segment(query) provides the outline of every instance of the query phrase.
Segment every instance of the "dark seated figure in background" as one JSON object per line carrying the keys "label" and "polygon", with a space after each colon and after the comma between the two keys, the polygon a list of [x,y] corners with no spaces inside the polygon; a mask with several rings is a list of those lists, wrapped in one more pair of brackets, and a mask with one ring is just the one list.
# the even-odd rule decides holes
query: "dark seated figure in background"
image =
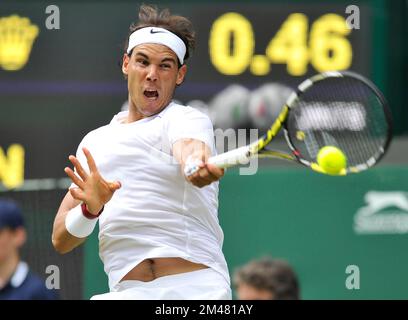
{"label": "dark seated figure in background", "polygon": [[14,201],[0,199],[0,300],[53,300],[59,298],[55,290],[46,288],[44,280],[39,277],[29,270],[27,263],[21,261],[19,251],[26,240],[26,231],[24,227],[24,220],[19,206]]}

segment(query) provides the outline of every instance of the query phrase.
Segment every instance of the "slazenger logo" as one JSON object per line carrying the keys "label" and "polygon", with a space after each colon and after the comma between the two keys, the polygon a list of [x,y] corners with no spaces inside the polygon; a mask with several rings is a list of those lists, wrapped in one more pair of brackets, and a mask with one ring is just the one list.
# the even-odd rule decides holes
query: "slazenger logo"
{"label": "slazenger logo", "polygon": [[354,232],[361,234],[397,234],[408,233],[408,193],[399,191],[388,192],[376,191],[370,191],[366,193],[365,198],[367,205],[358,210],[354,218]]}

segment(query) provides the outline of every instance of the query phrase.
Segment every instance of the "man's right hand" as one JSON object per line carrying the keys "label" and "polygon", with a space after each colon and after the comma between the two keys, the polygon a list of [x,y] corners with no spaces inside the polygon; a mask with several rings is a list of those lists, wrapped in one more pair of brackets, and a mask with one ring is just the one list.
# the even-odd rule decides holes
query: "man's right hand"
{"label": "man's right hand", "polygon": [[83,151],[86,157],[89,169],[89,174],[84,170],[77,158],[73,155],[69,156],[69,159],[74,166],[79,176],[79,178],[70,167],[66,167],[64,170],[66,173],[77,186],[78,187],[69,189],[70,193],[74,199],[76,199],[85,203],[89,212],[92,214],[96,215],[101,211],[103,207],[112,197],[115,191],[121,187],[121,183],[119,181],[111,182],[106,182],[100,174],[97,168],[94,160],[90,152],[86,148],[82,148]]}

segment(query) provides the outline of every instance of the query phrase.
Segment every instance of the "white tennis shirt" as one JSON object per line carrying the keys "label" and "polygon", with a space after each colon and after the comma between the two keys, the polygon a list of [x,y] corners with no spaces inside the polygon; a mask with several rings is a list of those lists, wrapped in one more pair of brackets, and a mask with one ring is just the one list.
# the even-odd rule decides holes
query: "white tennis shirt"
{"label": "white tennis shirt", "polygon": [[200,189],[186,181],[181,172],[180,166],[172,156],[171,151],[173,143],[182,138],[190,138],[204,141],[215,154],[213,127],[210,120],[207,116],[193,108],[176,104],[172,102],[159,114],[127,124],[123,122],[127,119],[128,111],[117,113],[109,124],[87,134],[78,147],[77,156],[84,168],[89,168],[81,147],[88,147],[102,176],[108,181],[120,181],[123,187],[116,191],[111,199],[106,205],[99,219],[99,253],[108,277],[111,291],[128,272],[145,259],[163,257],[180,257],[193,262],[204,264],[222,274],[229,284],[229,277],[227,265],[222,251],[223,233],[218,220],[218,181]]}

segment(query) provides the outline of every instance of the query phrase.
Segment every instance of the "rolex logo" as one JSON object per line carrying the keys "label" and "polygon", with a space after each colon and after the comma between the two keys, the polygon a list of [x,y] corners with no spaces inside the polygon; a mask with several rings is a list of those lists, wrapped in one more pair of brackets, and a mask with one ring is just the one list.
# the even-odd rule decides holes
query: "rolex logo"
{"label": "rolex logo", "polygon": [[24,67],[28,61],[35,38],[38,36],[39,28],[31,23],[29,19],[25,17],[20,17],[16,15],[13,15],[8,17],[0,18],[0,66],[4,69],[10,71],[15,71]]}

